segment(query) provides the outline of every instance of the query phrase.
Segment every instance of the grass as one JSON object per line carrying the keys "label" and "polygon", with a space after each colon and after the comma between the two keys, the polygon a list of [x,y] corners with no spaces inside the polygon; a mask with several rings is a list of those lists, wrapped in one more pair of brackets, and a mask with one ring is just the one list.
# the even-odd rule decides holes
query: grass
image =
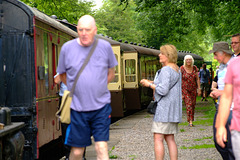
{"label": "grass", "polygon": [[132,159],[130,160],[134,160],[136,157],[136,155],[130,155],[128,156]]}
{"label": "grass", "polygon": [[213,136],[209,136],[211,137],[205,137],[197,139],[194,139],[194,141],[201,141],[207,139],[213,139]]}
{"label": "grass", "polygon": [[[213,118],[209,117],[211,118],[203,119],[197,119],[194,121],[194,125],[198,125],[211,126],[213,123]],[[187,126],[188,124],[188,122],[183,122],[178,125],[180,125]]]}
{"label": "grass", "polygon": [[180,149],[197,149],[210,148],[215,148],[215,145],[213,144],[203,144],[201,145],[196,145],[188,147],[182,146],[181,145]]}
{"label": "grass", "polygon": [[[215,113],[215,106],[213,100],[210,98],[208,98],[208,103],[201,103],[201,97],[198,96],[197,99],[197,104],[195,110],[195,114],[198,113],[202,114],[202,116],[195,117],[194,125],[199,126],[211,126],[213,125],[213,121]],[[180,149],[197,149],[212,148],[216,148],[212,140],[212,144],[207,144],[193,145],[188,147],[184,146],[181,146]],[[210,137],[204,137],[192,140],[188,139],[184,140],[187,141],[202,141],[208,139],[213,139],[213,136],[208,136]],[[179,124],[180,125],[188,126],[188,122],[184,122]],[[184,107],[185,105],[183,104],[183,112],[186,112],[186,107]],[[199,130],[201,131],[205,131],[207,129],[200,128]],[[180,129],[180,132],[185,132],[185,130],[184,129]],[[199,104],[200,102],[200,106]]]}
{"label": "grass", "polygon": [[200,125],[211,126],[213,123],[213,118],[207,118],[209,119],[204,119],[200,120],[202,119],[197,119],[194,123],[194,125]]}
{"label": "grass", "polygon": [[153,117],[149,114],[150,115],[147,115],[143,118],[151,118]]}
{"label": "grass", "polygon": [[205,129],[201,128],[198,130],[203,131],[207,129]]}
{"label": "grass", "polygon": [[[211,98],[208,98],[208,101],[211,102],[207,104],[209,105],[201,106],[197,106],[196,104],[195,113],[199,113],[199,112],[203,114],[203,116],[195,119],[194,124],[195,125],[202,125],[211,126],[213,123],[213,121],[215,113],[215,108],[214,103]],[[197,96],[197,103],[201,101],[201,97]],[[179,125],[188,125],[188,122],[182,122],[184,123],[180,123]],[[183,112],[186,112],[186,106],[185,108],[183,103]]]}
{"label": "grass", "polygon": [[115,147],[114,145],[111,150],[109,152],[109,158],[112,159],[117,159],[119,157],[116,155],[112,155],[112,151],[116,148]]}

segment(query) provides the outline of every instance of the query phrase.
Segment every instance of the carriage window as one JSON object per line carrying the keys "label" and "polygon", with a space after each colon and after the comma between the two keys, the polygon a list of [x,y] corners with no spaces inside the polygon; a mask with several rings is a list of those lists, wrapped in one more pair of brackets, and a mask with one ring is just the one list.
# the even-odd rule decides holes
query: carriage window
{"label": "carriage window", "polygon": [[133,59],[129,59],[131,60],[125,60],[125,78],[126,82],[135,82],[136,80],[136,70],[135,72],[136,61]]}
{"label": "carriage window", "polygon": [[[115,66],[115,75],[114,80],[110,83],[114,83],[115,81],[115,83],[119,81],[119,75],[118,66],[119,65]],[[116,60],[118,60],[118,56],[119,55],[115,54]]]}
{"label": "carriage window", "polygon": [[156,73],[159,68],[160,70],[160,65],[159,61],[157,57],[142,57],[141,62],[141,74],[142,78],[145,78],[150,80],[154,80],[155,74]]}
{"label": "carriage window", "polygon": [[161,68],[161,63],[160,65],[159,60],[160,59],[156,58],[153,63],[154,63],[154,75],[155,75],[157,71]]}
{"label": "carriage window", "polygon": [[49,93],[49,68],[48,63],[49,65],[48,49],[48,45],[47,41],[48,43],[48,38],[47,33],[44,33],[44,59],[45,75],[45,92],[47,96]]}
{"label": "carriage window", "polygon": [[146,78],[150,80],[153,80],[152,75],[152,64],[151,57],[145,57],[146,72]]}

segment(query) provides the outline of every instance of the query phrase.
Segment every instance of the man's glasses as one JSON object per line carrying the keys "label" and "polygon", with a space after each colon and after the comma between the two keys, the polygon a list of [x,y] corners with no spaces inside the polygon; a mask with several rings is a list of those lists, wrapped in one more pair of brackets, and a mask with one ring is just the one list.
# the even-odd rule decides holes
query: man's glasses
{"label": "man's glasses", "polygon": [[232,44],[236,44],[240,43],[240,42],[231,42],[231,46]]}

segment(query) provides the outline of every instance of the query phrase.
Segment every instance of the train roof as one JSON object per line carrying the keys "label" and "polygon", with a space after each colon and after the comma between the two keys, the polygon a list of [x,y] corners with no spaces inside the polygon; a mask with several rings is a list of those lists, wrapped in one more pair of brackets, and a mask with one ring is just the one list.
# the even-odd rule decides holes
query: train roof
{"label": "train roof", "polygon": [[57,29],[67,33],[74,37],[77,37],[78,35],[78,34],[66,26],[57,21],[53,18],[41,12],[35,8],[28,7],[32,10],[32,11],[34,14],[36,19],[38,19],[38,20],[50,25],[55,28],[57,28]]}
{"label": "train roof", "polygon": [[118,44],[119,46],[120,44],[120,49],[125,52],[136,52],[136,50],[128,44],[119,42],[111,39],[112,38],[104,37],[103,35],[99,34],[97,34],[96,37],[102,39],[106,40],[107,41],[112,45]]}
{"label": "train roof", "polygon": [[103,39],[107,41],[112,45],[120,45],[120,42],[110,39],[112,38],[105,37],[99,34],[98,34],[94,37],[98,38]]}
{"label": "train roof", "polygon": [[[106,39],[105,40],[110,42],[112,45],[112,42],[116,43],[120,43],[121,49],[122,51],[129,52],[137,51],[140,54],[149,55],[158,56],[160,52],[160,51],[156,49],[150,48],[145,47],[131,44],[125,43],[121,43],[117,41],[111,39],[103,36],[101,35],[97,35],[98,38]],[[178,60],[184,60],[184,58],[186,55],[190,55],[195,59],[193,60],[203,61],[204,59],[200,56],[190,52],[186,51],[178,51]]]}
{"label": "train roof", "polygon": [[[99,38],[103,39],[107,41],[111,44],[118,44],[120,43],[121,49],[122,51],[127,52],[132,52],[136,51],[140,54],[149,55],[158,56],[160,52],[159,50],[145,47],[131,44],[125,43],[125,42],[123,43],[119,42],[103,36],[104,35],[96,35],[97,38]],[[178,60],[184,60],[185,55],[190,55],[195,59],[193,60],[203,61],[204,59],[200,56],[190,52],[186,51],[178,51]]]}
{"label": "train roof", "polygon": [[160,54],[160,50],[149,48],[144,47],[135,45],[130,45],[132,46],[140,53],[148,55],[158,56]]}
{"label": "train roof", "polygon": [[186,55],[190,55],[195,59],[193,60],[203,61],[204,60],[203,57],[200,56],[195,54],[188,51],[178,51],[178,60],[184,60],[184,58]]}
{"label": "train roof", "polygon": [[140,54],[149,55],[158,56],[159,54],[159,50],[143,47],[135,45],[129,44],[124,42],[124,43],[113,40],[109,38],[105,37],[102,35],[96,35],[96,37],[104,39],[112,44],[113,43],[119,43],[121,47],[121,50],[125,52],[138,52]]}

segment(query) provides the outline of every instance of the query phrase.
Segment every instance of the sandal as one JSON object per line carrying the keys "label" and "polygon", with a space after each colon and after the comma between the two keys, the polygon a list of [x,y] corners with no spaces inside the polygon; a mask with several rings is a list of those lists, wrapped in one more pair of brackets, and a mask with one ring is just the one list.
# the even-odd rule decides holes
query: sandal
{"label": "sandal", "polygon": [[190,127],[194,127],[194,125],[192,124],[187,125]]}

